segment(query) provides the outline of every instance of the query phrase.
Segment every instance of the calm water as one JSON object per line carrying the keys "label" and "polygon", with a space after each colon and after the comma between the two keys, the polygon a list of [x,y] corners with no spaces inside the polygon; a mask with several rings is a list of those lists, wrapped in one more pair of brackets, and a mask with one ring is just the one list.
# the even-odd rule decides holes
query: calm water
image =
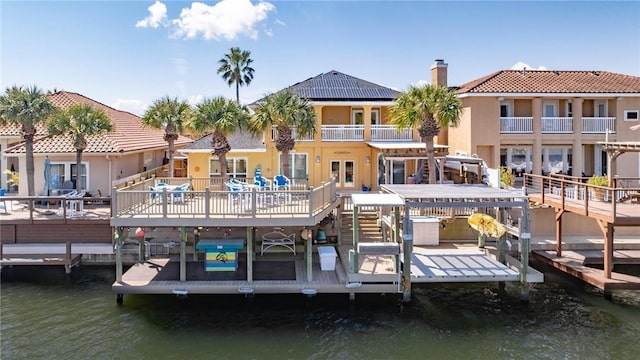
{"label": "calm water", "polygon": [[236,296],[191,296],[184,300],[169,296],[126,295],[124,306],[117,306],[110,288],[114,275],[113,267],[84,267],[65,277],[62,267],[42,268],[17,267],[3,270],[1,288],[1,359],[172,359],[458,359],[637,359],[640,352],[640,294],[632,292],[617,294],[612,302],[604,300],[596,291],[559,275],[546,273],[548,283],[537,285],[531,294],[531,303],[525,306],[518,301],[517,289],[508,286],[506,293],[499,293],[494,285],[442,285],[422,287],[414,290],[414,299],[410,305],[402,305],[398,296],[359,295],[355,303],[350,303],[345,296],[317,296],[309,299],[301,295],[290,296],[258,295],[253,299]]}

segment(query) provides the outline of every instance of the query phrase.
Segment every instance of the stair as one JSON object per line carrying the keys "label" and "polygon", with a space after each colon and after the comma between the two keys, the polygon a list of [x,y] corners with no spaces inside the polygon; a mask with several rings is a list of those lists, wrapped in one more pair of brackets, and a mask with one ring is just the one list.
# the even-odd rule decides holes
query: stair
{"label": "stair", "polygon": [[[374,211],[369,212],[360,212],[358,224],[359,226],[358,233],[360,242],[382,242],[383,239],[382,234],[378,225],[378,213]],[[353,214],[350,212],[343,212],[340,220],[342,240],[342,244],[353,244]]]}

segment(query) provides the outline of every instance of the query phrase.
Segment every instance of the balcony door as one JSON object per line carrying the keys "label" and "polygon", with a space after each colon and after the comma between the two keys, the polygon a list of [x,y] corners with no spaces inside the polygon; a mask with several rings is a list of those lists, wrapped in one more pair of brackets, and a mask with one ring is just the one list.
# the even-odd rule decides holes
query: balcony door
{"label": "balcony door", "polygon": [[336,186],[339,188],[355,188],[355,181],[354,177],[355,173],[355,161],[351,160],[330,160],[330,175],[336,179]]}

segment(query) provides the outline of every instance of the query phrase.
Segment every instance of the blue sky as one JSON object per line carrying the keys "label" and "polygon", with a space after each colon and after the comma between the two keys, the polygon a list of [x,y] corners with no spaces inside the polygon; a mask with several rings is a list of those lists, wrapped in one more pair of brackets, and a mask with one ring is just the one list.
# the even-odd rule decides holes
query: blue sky
{"label": "blue sky", "polygon": [[189,1],[21,1],[2,0],[0,6],[0,86],[35,85],[46,90],[55,89],[77,92],[111,106],[139,114],[155,99],[167,95],[197,102],[204,97],[223,96],[235,99],[235,89],[229,87],[216,72],[218,60],[234,45],[251,52],[256,75],[251,85],[240,89],[241,101],[249,103],[268,93],[330,70],[336,70],[382,85],[402,90],[413,84],[430,80],[429,67],[440,58],[449,64],[449,85],[458,85],[502,69],[509,69],[519,63],[555,70],[603,70],[640,76],[640,1],[546,1],[447,1],[274,1],[234,0],[193,2]]}

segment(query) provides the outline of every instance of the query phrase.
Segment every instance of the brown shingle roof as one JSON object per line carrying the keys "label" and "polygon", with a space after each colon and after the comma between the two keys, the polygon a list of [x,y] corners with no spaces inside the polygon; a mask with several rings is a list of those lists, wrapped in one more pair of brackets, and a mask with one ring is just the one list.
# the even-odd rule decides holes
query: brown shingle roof
{"label": "brown shingle roof", "polygon": [[[65,91],[61,91],[48,95],[52,103],[61,108],[67,108],[79,104],[87,104],[102,110],[108,115],[112,122],[113,128],[112,132],[98,136],[87,137],[87,147],[84,153],[122,153],[167,147],[167,143],[164,139],[164,131],[162,130],[144,127],[140,118],[128,112],[117,110],[79,94]],[[45,136],[34,141],[34,153],[76,153],[71,137],[67,135],[49,137]],[[24,146],[20,144],[6,150],[9,153],[25,153]],[[175,143],[178,146],[190,143],[192,140],[181,135]]]}
{"label": "brown shingle roof", "polygon": [[471,81],[459,86],[457,90],[458,94],[475,93],[622,93],[640,93],[640,77],[602,71],[576,71],[502,70]]}

